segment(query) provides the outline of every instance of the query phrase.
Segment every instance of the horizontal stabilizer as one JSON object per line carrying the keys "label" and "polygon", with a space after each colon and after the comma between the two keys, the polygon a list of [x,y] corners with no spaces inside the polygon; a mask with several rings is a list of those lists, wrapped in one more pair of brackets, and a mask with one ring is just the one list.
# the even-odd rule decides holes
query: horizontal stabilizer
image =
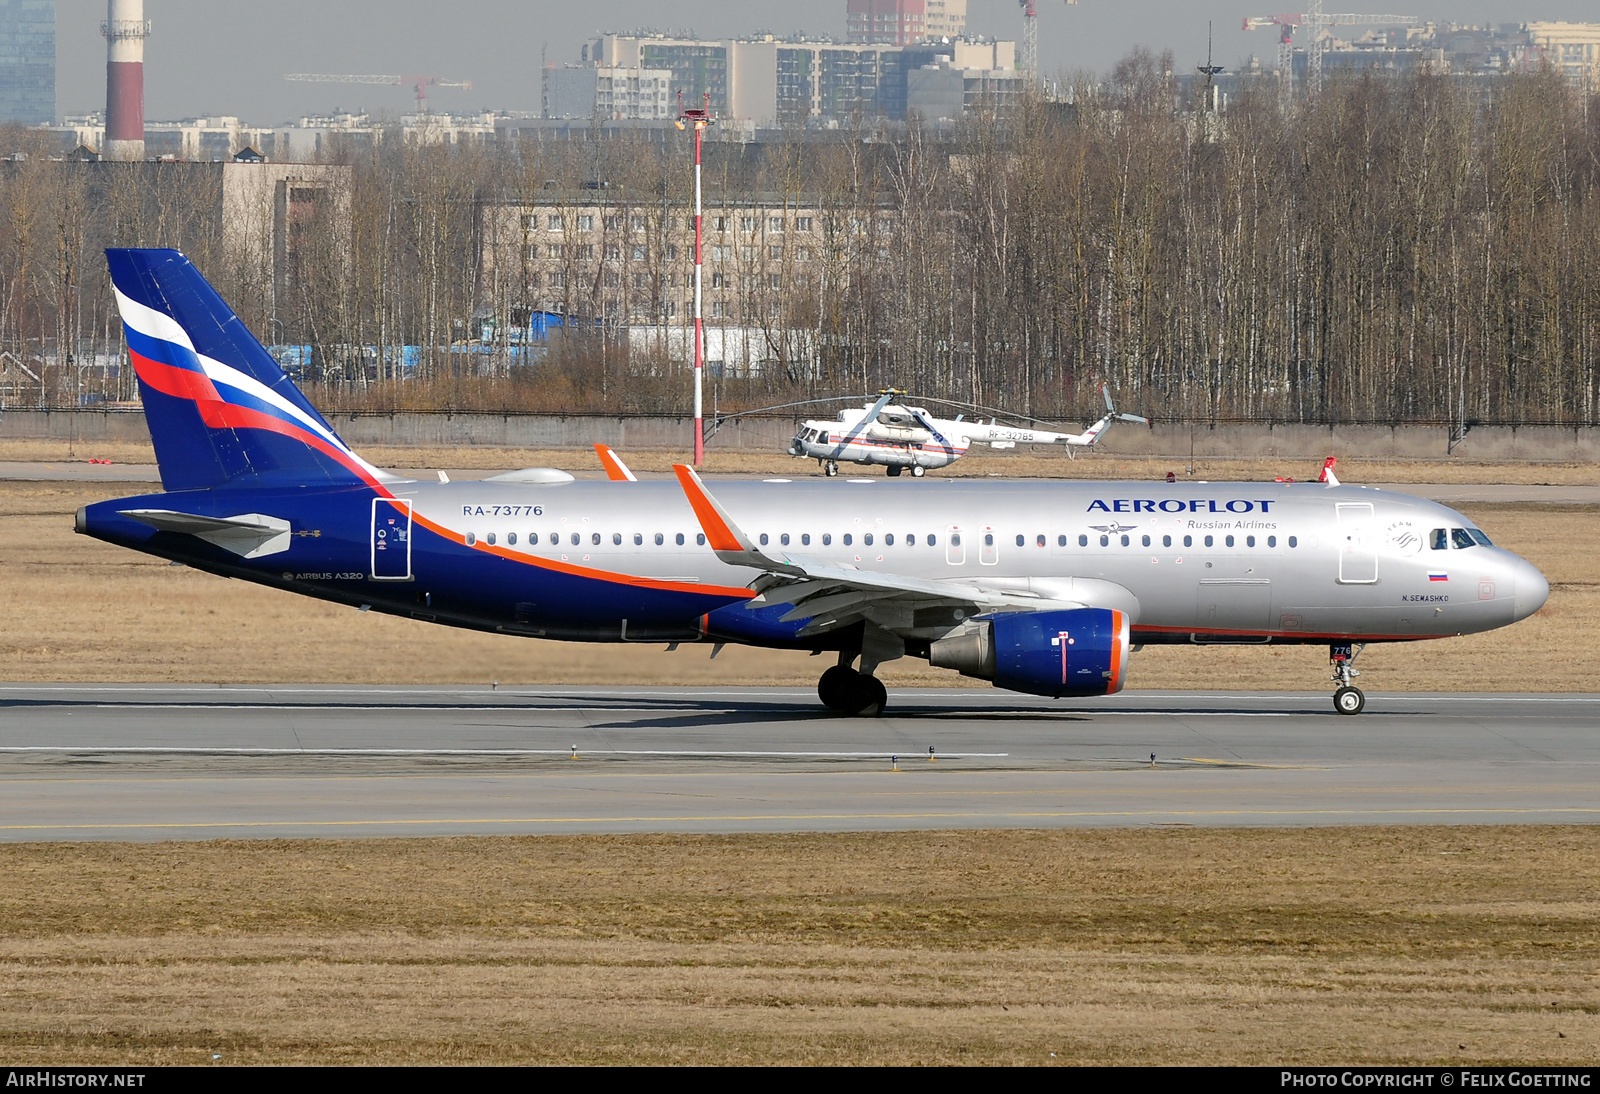
{"label": "horizontal stabilizer", "polygon": [[162,531],[192,535],[245,558],[256,558],[280,553],[289,549],[291,537],[291,522],[281,518],[254,513],[222,518],[165,510],[123,510],[120,514]]}

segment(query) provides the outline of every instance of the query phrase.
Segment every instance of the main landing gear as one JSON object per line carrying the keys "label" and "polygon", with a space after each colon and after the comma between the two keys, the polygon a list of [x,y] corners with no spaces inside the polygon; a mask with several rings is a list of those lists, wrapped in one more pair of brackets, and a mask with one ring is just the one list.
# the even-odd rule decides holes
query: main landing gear
{"label": "main landing gear", "polygon": [[826,707],[851,715],[875,716],[882,713],[887,701],[886,688],[876,677],[855,671],[849,664],[854,660],[854,652],[840,652],[840,663],[824,672],[818,684],[818,697]]}
{"label": "main landing gear", "polygon": [[828,477],[836,477],[839,473],[839,467],[837,461],[829,460],[821,461],[824,474]]}
{"label": "main landing gear", "polygon": [[1365,644],[1355,645],[1342,643],[1330,645],[1330,659],[1334,667],[1332,678],[1339,685],[1334,694],[1334,708],[1338,714],[1353,716],[1361,713],[1365,705],[1365,696],[1361,689],[1352,684],[1352,679],[1360,674],[1353,666],[1355,659],[1364,648]]}
{"label": "main landing gear", "polygon": [[[886,466],[886,473],[888,477],[899,477],[905,468],[905,465],[896,465],[892,464]],[[913,477],[924,477],[926,469],[919,465],[911,465],[910,470]]]}

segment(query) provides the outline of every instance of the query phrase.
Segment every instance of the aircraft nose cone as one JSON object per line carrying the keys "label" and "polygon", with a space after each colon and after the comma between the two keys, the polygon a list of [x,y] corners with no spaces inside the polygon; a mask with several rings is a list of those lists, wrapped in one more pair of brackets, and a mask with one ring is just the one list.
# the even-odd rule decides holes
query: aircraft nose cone
{"label": "aircraft nose cone", "polygon": [[1546,603],[1549,593],[1549,583],[1543,574],[1531,564],[1519,557],[1513,565],[1515,595],[1513,610],[1514,621],[1519,621],[1534,614]]}

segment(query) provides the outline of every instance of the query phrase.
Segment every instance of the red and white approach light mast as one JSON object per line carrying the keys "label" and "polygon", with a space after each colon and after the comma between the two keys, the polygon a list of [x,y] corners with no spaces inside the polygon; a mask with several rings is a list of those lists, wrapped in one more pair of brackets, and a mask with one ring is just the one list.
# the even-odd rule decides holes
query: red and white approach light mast
{"label": "red and white approach light mast", "polygon": [[694,227],[695,234],[694,255],[694,465],[702,464],[704,445],[703,416],[703,351],[704,347],[702,309],[702,215],[701,162],[702,130],[713,122],[709,113],[709,92],[704,95],[704,106],[699,109],[682,109],[680,95],[680,116],[676,123],[681,131],[688,123],[694,126],[695,198]]}
{"label": "red and white approach light mast", "polygon": [[101,29],[108,42],[108,61],[105,141],[102,154],[108,160],[141,160],[145,158],[143,99],[143,46],[151,25],[144,19],[143,0],[108,0],[108,16]]}

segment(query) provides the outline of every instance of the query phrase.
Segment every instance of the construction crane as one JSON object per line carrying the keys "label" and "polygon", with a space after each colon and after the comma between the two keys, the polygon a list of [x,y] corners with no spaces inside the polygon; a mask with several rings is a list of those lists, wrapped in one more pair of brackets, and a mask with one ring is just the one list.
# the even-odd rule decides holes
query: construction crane
{"label": "construction crane", "polygon": [[1308,62],[1305,86],[1310,95],[1321,91],[1326,31],[1333,26],[1374,25],[1412,25],[1420,20],[1414,15],[1378,14],[1324,13],[1322,0],[1309,0],[1306,13],[1247,17],[1242,25],[1246,31],[1276,27],[1280,30],[1278,64],[1283,93],[1286,100],[1292,80],[1293,50],[1293,35],[1296,28],[1304,27],[1310,36],[1306,46]]}
{"label": "construction crane", "polygon": [[[1038,60],[1037,15],[1035,0],[1019,0],[1019,5],[1023,11],[1024,23],[1020,69],[1034,79],[1038,79]],[[1076,5],[1079,0],[1066,0],[1067,4]]]}
{"label": "construction crane", "polygon": [[409,86],[413,88],[419,113],[426,111],[427,88],[432,87],[472,90],[471,81],[456,81],[430,75],[385,75],[317,74],[299,73],[283,75],[285,80],[298,82]]}

